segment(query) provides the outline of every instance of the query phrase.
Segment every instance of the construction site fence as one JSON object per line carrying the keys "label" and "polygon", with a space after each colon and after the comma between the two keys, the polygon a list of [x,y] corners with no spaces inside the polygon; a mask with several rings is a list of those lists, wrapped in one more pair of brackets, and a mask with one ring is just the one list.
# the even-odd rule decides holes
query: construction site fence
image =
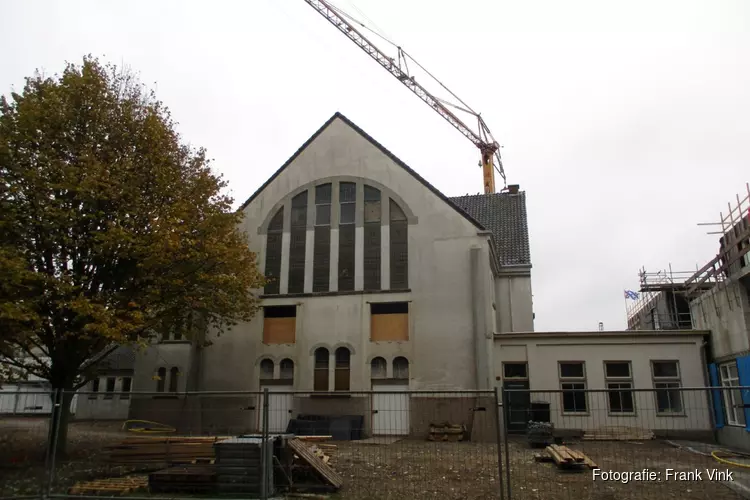
{"label": "construction site fence", "polygon": [[[130,498],[282,498],[287,494],[325,495],[335,491],[339,498],[496,498],[505,499],[584,498],[629,499],[672,497],[691,498],[747,498],[742,479],[750,460],[729,451],[746,439],[745,401],[750,401],[750,387],[681,387],[679,382],[659,381],[653,389],[635,389],[631,381],[607,381],[607,389],[588,389],[584,380],[560,380],[560,390],[528,390],[528,381],[507,379],[498,389],[486,391],[406,391],[398,384],[385,381],[374,391],[293,391],[282,385],[268,384],[261,391],[173,392],[126,392],[0,391],[0,498],[108,498],[115,495]],[[223,451],[231,445],[242,451],[230,457],[242,478],[227,481]],[[55,413],[66,404],[73,406],[67,426]]]}

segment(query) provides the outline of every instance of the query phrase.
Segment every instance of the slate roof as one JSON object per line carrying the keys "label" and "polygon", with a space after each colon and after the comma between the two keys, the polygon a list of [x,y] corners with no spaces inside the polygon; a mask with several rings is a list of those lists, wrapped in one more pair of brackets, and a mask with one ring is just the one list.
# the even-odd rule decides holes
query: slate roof
{"label": "slate roof", "polygon": [[98,371],[102,372],[120,370],[133,370],[135,365],[135,359],[136,355],[134,348],[129,346],[120,346],[101,361],[97,369]]}
{"label": "slate roof", "polygon": [[530,249],[528,231],[528,223],[524,191],[516,194],[502,193],[470,195],[451,197],[450,200],[491,232],[498,266],[531,265]]}

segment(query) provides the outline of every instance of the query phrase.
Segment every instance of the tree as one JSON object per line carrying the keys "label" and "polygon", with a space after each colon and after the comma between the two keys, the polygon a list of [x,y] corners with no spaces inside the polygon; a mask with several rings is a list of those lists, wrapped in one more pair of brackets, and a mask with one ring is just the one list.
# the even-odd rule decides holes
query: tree
{"label": "tree", "polygon": [[176,322],[189,318],[194,322],[188,330],[217,335],[241,321],[249,321],[258,309],[258,298],[253,292],[265,285],[244,233],[238,230],[242,214],[231,211],[232,199],[222,194],[227,182],[212,172],[204,150],[184,145],[167,108],[131,74],[87,56],[80,65],[68,64],[61,75],[49,78],[38,73],[26,79],[23,91],[0,99],[0,365],[48,380],[53,389],[66,391],[61,407],[53,415],[53,422],[61,422],[58,449],[64,452],[72,391],[82,387],[102,359],[120,345],[144,343],[155,332],[165,332]]}

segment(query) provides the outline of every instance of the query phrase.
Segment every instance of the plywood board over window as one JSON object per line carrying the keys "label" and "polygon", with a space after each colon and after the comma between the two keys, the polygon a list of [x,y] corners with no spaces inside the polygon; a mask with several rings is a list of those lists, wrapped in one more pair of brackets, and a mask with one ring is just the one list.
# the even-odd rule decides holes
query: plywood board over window
{"label": "plywood board over window", "polygon": [[272,306],[264,307],[263,343],[267,344],[291,344],[295,343],[296,335],[296,306]]}
{"label": "plywood board over window", "polygon": [[390,302],[388,303],[371,303],[371,341],[375,342],[382,341],[409,341],[409,329],[408,306],[408,302]]}

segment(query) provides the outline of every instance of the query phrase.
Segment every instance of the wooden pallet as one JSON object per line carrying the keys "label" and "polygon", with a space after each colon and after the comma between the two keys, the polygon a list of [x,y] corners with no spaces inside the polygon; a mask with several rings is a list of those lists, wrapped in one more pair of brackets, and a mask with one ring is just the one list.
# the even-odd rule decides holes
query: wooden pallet
{"label": "wooden pallet", "polygon": [[295,454],[303,460],[315,470],[324,480],[337,489],[341,488],[343,484],[343,477],[320,458],[313,453],[305,443],[297,439],[292,439],[288,441],[288,446],[291,447]]}
{"label": "wooden pallet", "polygon": [[538,454],[534,457],[536,461],[543,462],[554,462],[558,468],[566,470],[583,470],[584,466],[593,469],[599,467],[590,458],[583,453],[569,448],[567,446],[551,445],[545,448],[547,455]]}
{"label": "wooden pallet", "polygon": [[139,489],[148,487],[148,476],[127,476],[129,477],[111,478],[77,483],[69,489],[68,494],[73,495],[97,495],[110,496],[123,495]]}

